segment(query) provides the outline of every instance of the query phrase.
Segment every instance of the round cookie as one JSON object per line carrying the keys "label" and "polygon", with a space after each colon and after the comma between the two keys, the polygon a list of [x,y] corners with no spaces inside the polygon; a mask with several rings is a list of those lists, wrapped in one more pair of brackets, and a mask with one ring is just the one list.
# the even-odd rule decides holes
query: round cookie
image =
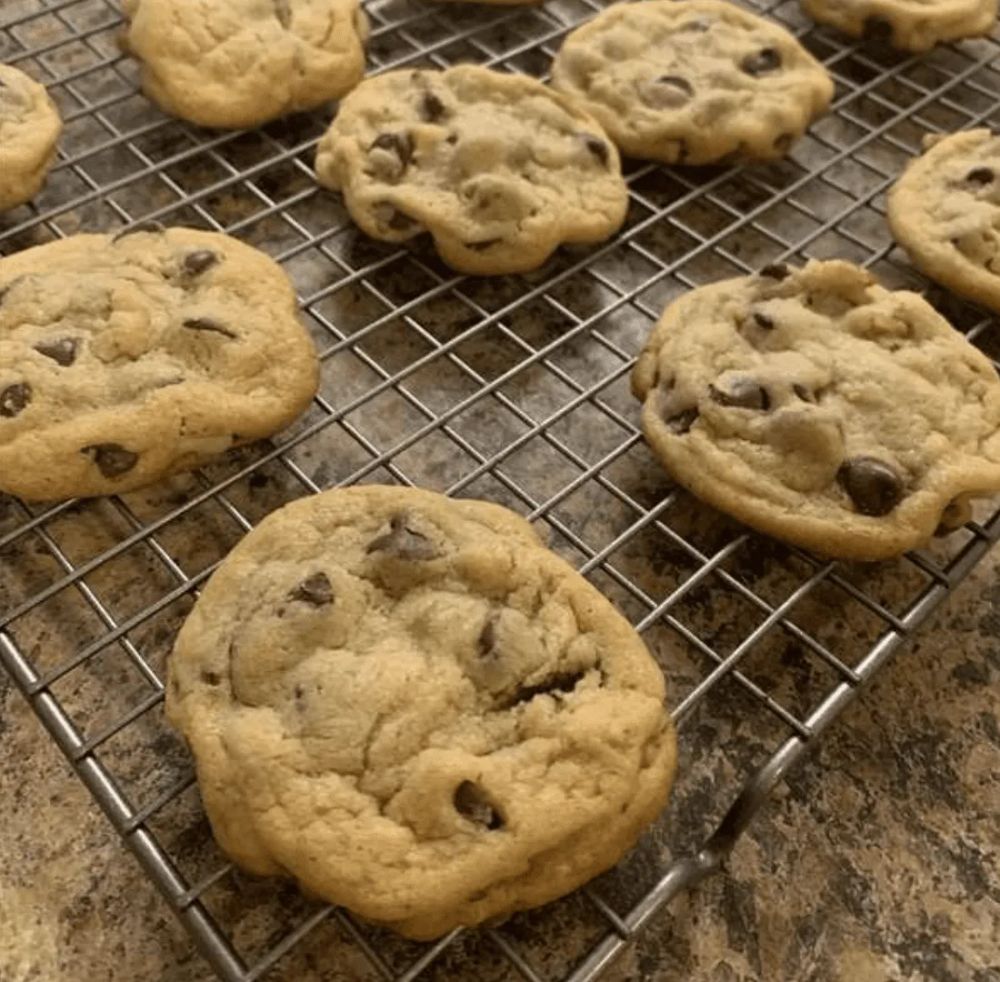
{"label": "round cookie", "polygon": [[171,472],[192,467],[233,446],[268,436],[294,420],[307,407],[318,383],[318,364],[312,341],[298,321],[295,293],[280,267],[264,254],[225,235],[178,228],[156,233],[74,236],[0,259],[0,490],[32,501],[118,493],[146,485]]}
{"label": "round cookie", "polygon": [[926,543],[941,525],[953,527],[969,496],[1000,491],[1000,380],[990,361],[915,293],[882,289],[868,272],[843,261],[811,262],[800,271],[778,264],[756,274],[692,290],[667,308],[638,360],[632,377],[633,393],[643,402],[642,425],[651,447],[677,481],[703,500],[758,530],[831,557],[871,560],[890,557]]}
{"label": "round cookie", "polygon": [[15,67],[0,64],[0,212],[29,201],[40,190],[55,156],[55,149],[62,127],[59,112],[43,86]]}
{"label": "round cookie", "polygon": [[664,678],[636,632],[596,589],[540,543],[528,523],[498,505],[398,487],[367,486],[328,492],[292,503],[267,518],[233,550],[210,580],[180,633],[169,663],[166,712],[193,749],[204,803],[219,845],[241,866],[257,874],[290,874],[309,892],[414,938],[428,938],[555,899],[616,863],[665,804],[675,765],[675,736],[664,706]]}
{"label": "round cookie", "polygon": [[889,193],[887,214],[894,237],[906,250],[915,264],[930,278],[959,293],[1000,311],[1000,136],[985,128],[925,139],[925,153],[911,162]]}
{"label": "round cookie", "polygon": [[253,127],[289,113],[310,109],[340,97],[356,85],[364,73],[364,45],[368,32],[368,23],[358,0],[212,0],[206,3],[189,0],[124,0],[124,11],[130,22],[123,42],[128,51],[142,62],[142,85],[146,94],[168,113],[206,127],[227,128]]}
{"label": "round cookie", "polygon": [[316,171],[321,184],[343,192],[350,215],[368,235],[387,242],[402,242],[429,231],[443,260],[458,271],[480,274],[524,272],[540,266],[560,243],[594,243],[606,239],[621,226],[627,210],[627,193],[617,152],[597,123],[571,100],[527,76],[502,73],[467,64],[444,70],[402,70],[368,78],[343,101],[337,116],[318,148]]}
{"label": "round cookie", "polygon": [[998,0],[801,0],[803,10],[817,22],[833,26],[853,37],[863,37],[886,42],[897,49],[916,52],[928,50],[937,43],[986,34],[997,20]]}
{"label": "round cookie", "polygon": [[721,0],[650,0],[642,3],[619,3],[609,8],[567,36],[552,65],[552,85],[582,101],[626,155],[682,164],[709,164],[730,156],[764,160],[782,157],[814,118],[827,109],[835,87],[825,69],[784,28]]}

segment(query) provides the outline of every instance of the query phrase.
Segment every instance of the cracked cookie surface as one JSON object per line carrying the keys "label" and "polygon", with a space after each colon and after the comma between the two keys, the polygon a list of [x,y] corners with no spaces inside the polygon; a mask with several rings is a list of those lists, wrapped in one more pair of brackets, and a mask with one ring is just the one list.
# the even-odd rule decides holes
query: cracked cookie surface
{"label": "cracked cookie surface", "polygon": [[890,44],[897,49],[916,52],[928,50],[937,43],[986,34],[997,20],[998,0],[802,0],[803,10],[816,21],[835,27],[853,37],[864,37]]}
{"label": "cracked cookie surface", "polygon": [[124,0],[124,11],[130,23],[124,40],[128,51],[141,61],[143,91],[166,112],[206,127],[229,128],[253,127],[286,114],[309,109],[338,98],[351,89],[363,76],[368,23],[357,0]]}
{"label": "cracked cookie surface", "polygon": [[30,200],[41,188],[55,155],[55,149],[62,127],[60,115],[44,86],[14,67],[0,64],[0,211],[22,204]]}
{"label": "cracked cookie surface", "polygon": [[955,291],[1000,311],[1000,135],[983,128],[925,140],[925,152],[909,164],[888,195],[888,218],[893,234],[924,274]]}
{"label": "cracked cookie surface", "polygon": [[638,360],[632,377],[633,392],[643,403],[642,426],[652,448],[674,478],[700,498],[761,531],[828,556],[861,559],[886,558],[926,543],[940,526],[950,524],[969,496],[1000,491],[1000,380],[990,361],[914,292],[885,290],[864,270],[843,261],[811,262],[800,271],[779,264],[752,275],[695,289],[667,307]]}
{"label": "cracked cookie surface", "polygon": [[32,501],[117,493],[146,485],[173,471],[190,468],[231,447],[272,434],[294,420],[307,406],[317,386],[318,366],[313,344],[298,320],[295,294],[285,274],[270,258],[237,240],[219,234],[179,228],[152,233],[74,236],[0,259],[0,490]]}
{"label": "cracked cookie surface", "polygon": [[426,938],[555,899],[614,864],[665,804],[675,764],[675,733],[663,706],[664,678],[637,634],[594,587],[542,545],[528,523],[504,508],[481,501],[453,500],[422,490],[371,486],[328,492],[290,504],[265,519],[229,556],[209,582],[182,630],[168,665],[167,714],[192,747],[205,806],[219,844],[237,863],[255,873],[293,875],[306,890],[412,937]]}
{"label": "cracked cookie surface", "polygon": [[626,214],[627,194],[617,151],[599,125],[572,101],[527,76],[496,72],[467,64],[443,71],[401,70],[367,79],[344,100],[317,153],[316,170],[321,184],[342,192],[353,219],[369,236],[396,243],[429,231],[443,260],[458,271],[482,274],[513,273],[537,268],[562,243],[594,243],[606,239],[620,227]]}
{"label": "cracked cookie surface", "polygon": [[834,85],[824,68],[784,28],[721,0],[650,0],[612,6],[567,36],[552,65],[553,86],[577,98],[597,119],[625,154],[679,164],[708,164],[732,155],[747,159],[772,159],[784,156],[813,119],[828,108]]}

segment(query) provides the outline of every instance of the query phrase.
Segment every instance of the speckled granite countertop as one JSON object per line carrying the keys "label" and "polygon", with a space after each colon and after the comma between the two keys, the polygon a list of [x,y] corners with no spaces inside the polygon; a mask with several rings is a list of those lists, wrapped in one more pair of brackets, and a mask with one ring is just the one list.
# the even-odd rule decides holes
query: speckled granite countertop
{"label": "speckled granite countertop", "polygon": [[[999,553],[984,563],[847,714],[735,850],[727,876],[712,879],[662,912],[608,974],[610,982],[677,979],[734,980],[942,980],[990,982],[1000,979],[1000,614]],[[0,977],[6,982],[134,982],[191,982],[211,977],[179,926],[76,780],[8,680],[0,672],[0,830]],[[270,977],[289,982],[327,982],[362,978],[348,957],[332,957],[329,936],[316,935]],[[453,968],[450,978],[473,978]]]}

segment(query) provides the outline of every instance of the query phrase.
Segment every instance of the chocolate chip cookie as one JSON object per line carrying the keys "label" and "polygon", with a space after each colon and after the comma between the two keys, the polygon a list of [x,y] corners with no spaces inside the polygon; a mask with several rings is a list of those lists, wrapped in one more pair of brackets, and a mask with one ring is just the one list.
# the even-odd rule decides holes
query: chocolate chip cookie
{"label": "chocolate chip cookie", "polygon": [[216,0],[194,3],[189,0],[124,0],[124,11],[130,22],[122,43],[142,64],[142,83],[145,93],[168,113],[206,127],[237,128],[256,126],[285,114],[313,108],[343,95],[361,80],[364,70],[364,46],[369,27],[358,0]]}
{"label": "chocolate chip cookie", "polygon": [[814,118],[827,109],[834,87],[825,69],[783,28],[722,0],[650,0],[642,3],[621,3],[610,7],[567,37],[551,67],[553,86],[580,99],[626,155],[682,164],[707,164],[731,157],[766,160],[784,156]]}
{"label": "chocolate chip cookie", "polygon": [[367,79],[342,102],[338,115],[320,145],[315,166],[320,183],[342,192],[352,217],[368,235],[387,242],[402,242],[429,231],[443,260],[458,271],[481,274],[522,272],[539,267],[560,243],[596,243],[612,235],[624,221],[628,199],[617,152],[599,125],[571,100],[527,76],[496,72],[465,64],[445,71],[401,70]]}
{"label": "chocolate chip cookie", "polygon": [[868,272],[844,261],[812,262],[799,271],[783,265],[765,267],[759,274],[721,282],[689,292],[667,308],[638,360],[632,379],[634,395],[643,402],[642,425],[650,445],[674,478],[703,500],[766,533],[828,556],[870,560],[890,557],[926,543],[940,525],[949,525],[970,496],[1000,492],[1000,380],[990,361],[914,292],[885,290]]}
{"label": "chocolate chip cookie", "polygon": [[233,446],[270,435],[296,418],[308,404],[317,386],[317,359],[311,340],[297,319],[295,292],[278,265],[258,251],[224,235],[179,228],[155,233],[74,236],[0,259],[0,490],[32,501],[118,493],[153,482],[169,472],[190,468]]}
{"label": "chocolate chip cookie", "polygon": [[802,7],[808,15],[818,22],[833,26],[853,37],[862,37],[887,43],[898,49],[916,52],[928,50],[937,43],[987,34],[997,20],[998,0],[802,0]]}
{"label": "chocolate chip cookie", "polygon": [[955,291],[1000,311],[1000,136],[985,128],[925,139],[925,153],[910,163],[888,195],[888,217],[894,236],[926,275]]}
{"label": "chocolate chip cookie", "polygon": [[55,148],[62,126],[59,112],[43,86],[15,67],[0,64],[0,211],[26,203],[40,190],[55,156]]}
{"label": "chocolate chip cookie", "polygon": [[675,736],[663,704],[664,678],[637,634],[596,589],[541,544],[528,524],[502,507],[481,501],[459,501],[416,489],[370,486],[332,491],[293,503],[268,517],[234,550],[212,577],[181,631],[169,664],[166,713],[192,746],[204,803],[219,844],[237,863],[254,873],[292,875],[307,891],[417,939],[550,901],[616,863],[666,802],[675,764]]}

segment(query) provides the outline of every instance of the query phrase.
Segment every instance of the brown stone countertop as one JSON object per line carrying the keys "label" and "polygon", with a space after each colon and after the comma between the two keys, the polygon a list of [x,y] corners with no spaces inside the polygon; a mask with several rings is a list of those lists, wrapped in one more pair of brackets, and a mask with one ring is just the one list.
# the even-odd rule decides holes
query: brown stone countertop
{"label": "brown stone countertop", "polygon": [[[969,578],[849,711],[737,846],[727,871],[675,900],[606,975],[609,982],[648,980],[932,980],[944,982],[1000,981],[1000,593],[1000,549]],[[5,982],[137,982],[189,982],[211,978],[207,967],[6,677],[0,670],[0,978]],[[330,951],[330,936],[319,932],[268,977],[283,982],[327,982],[359,979],[357,964]],[[455,968],[433,978],[473,979],[470,972]]]}

